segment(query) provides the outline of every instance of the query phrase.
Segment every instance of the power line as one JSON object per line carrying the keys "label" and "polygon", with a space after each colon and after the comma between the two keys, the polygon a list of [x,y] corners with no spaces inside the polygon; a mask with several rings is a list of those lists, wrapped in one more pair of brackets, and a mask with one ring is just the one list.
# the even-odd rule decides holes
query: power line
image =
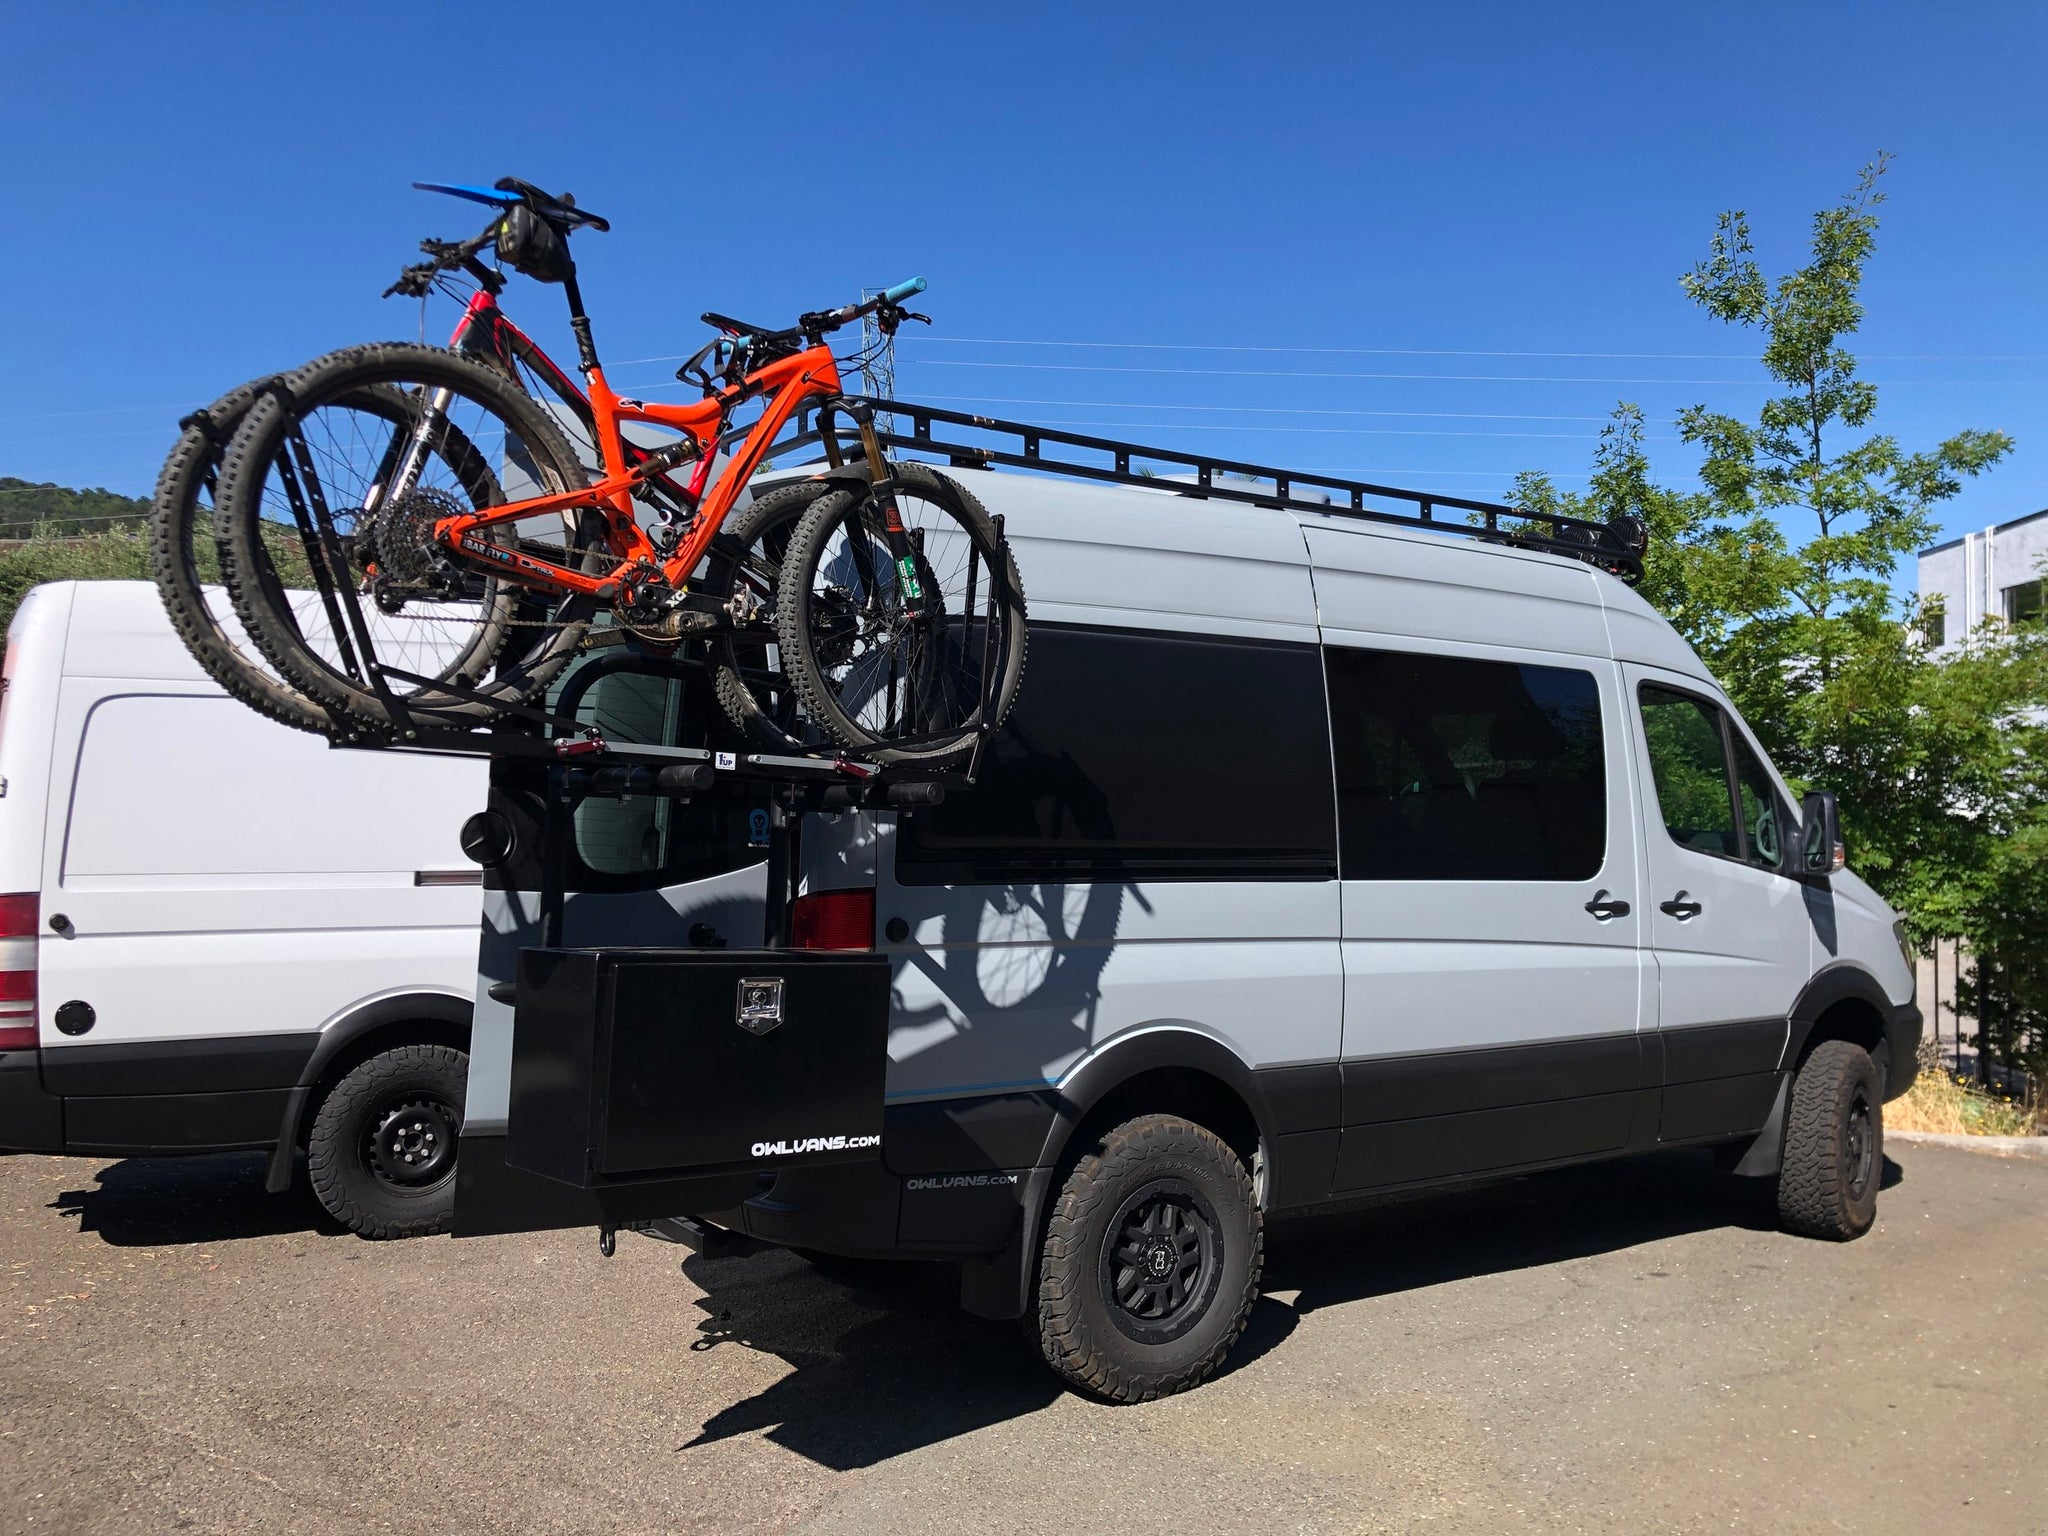
{"label": "power line", "polygon": [[1608,415],[1572,415],[1529,413],[1496,413],[1437,411],[1369,410],[1362,409],[1181,404],[1123,401],[1105,401],[1011,397],[959,396],[929,394],[920,396],[921,400],[959,403],[1018,404],[1047,406],[1297,415],[1321,415],[1428,419],[1472,419],[1487,420],[1605,422],[1612,418]]}
{"label": "power line", "polygon": [[[1729,386],[1774,387],[1774,381],[1763,379],[1694,379],[1607,377],[1476,375],[1152,367],[1148,366],[1006,362],[956,359],[917,359],[914,366],[1098,373],[1232,377],[1379,380],[1389,381],[1688,386]],[[1875,380],[1867,382],[1887,387],[1950,386],[1993,388],[2017,385],[2038,386],[2048,380]]]}
{"label": "power line", "polygon": [[[940,336],[926,335],[913,338],[916,345],[935,343],[974,345],[1132,350],[1198,351],[1320,355],[1487,357],[1595,360],[1754,360],[1755,353],[1724,353],[1603,352],[1479,349],[1319,347],[1254,344],[1126,342]],[[1897,361],[2003,362],[2048,360],[2045,354],[1979,355],[1919,354],[1858,354],[1874,360]]]}

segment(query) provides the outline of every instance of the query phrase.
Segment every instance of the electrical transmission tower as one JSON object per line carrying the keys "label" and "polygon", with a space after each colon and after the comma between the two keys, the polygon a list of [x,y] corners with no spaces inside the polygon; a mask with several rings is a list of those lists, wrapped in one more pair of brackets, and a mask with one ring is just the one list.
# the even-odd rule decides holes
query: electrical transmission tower
{"label": "electrical transmission tower", "polygon": [[[862,316],[862,357],[861,374],[863,392],[871,398],[890,399],[895,398],[895,337],[882,332],[875,312]],[[893,420],[884,415],[878,415],[877,420],[883,431],[894,432]],[[864,303],[878,296],[880,291],[863,289],[862,298]]]}

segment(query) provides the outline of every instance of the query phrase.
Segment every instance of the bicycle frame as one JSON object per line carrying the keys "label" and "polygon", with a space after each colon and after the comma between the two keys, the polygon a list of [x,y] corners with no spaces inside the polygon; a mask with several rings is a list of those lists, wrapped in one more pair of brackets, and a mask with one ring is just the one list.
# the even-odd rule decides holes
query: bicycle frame
{"label": "bicycle frame", "polygon": [[[843,388],[832,351],[822,343],[768,363],[736,385],[691,405],[659,405],[616,394],[597,365],[587,369],[588,395],[605,475],[593,485],[445,518],[435,523],[434,538],[444,547],[524,584],[607,600],[617,592],[621,572],[636,566],[656,567],[670,586],[680,589],[701,560],[741,492],[761,464],[772,441],[807,400],[836,398]],[[621,428],[628,422],[643,422],[681,432],[693,447],[698,461],[686,490],[697,512],[683,545],[665,561],[634,516],[633,494],[649,477],[642,466],[650,455],[625,443]],[[605,517],[608,549],[619,561],[612,570],[595,575],[541,559],[478,536],[483,530],[532,516],[595,509]],[[766,407],[714,485],[709,482],[721,433],[735,408],[766,394]]]}

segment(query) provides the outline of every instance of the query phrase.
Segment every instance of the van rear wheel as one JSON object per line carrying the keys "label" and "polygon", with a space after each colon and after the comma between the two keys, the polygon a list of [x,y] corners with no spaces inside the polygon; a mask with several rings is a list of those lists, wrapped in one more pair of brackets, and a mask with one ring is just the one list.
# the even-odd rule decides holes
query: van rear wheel
{"label": "van rear wheel", "polygon": [[1180,1117],[1152,1113],[1115,1126],[1073,1169],[1052,1205],[1043,1240],[1036,1318],[1038,1341],[1046,1362],[1074,1387],[1116,1403],[1141,1402],[1189,1389],[1213,1374],[1243,1331],[1257,1291],[1263,1265],[1263,1223],[1251,1180],[1241,1158],[1212,1131]]}
{"label": "van rear wheel", "polygon": [[332,1087],[319,1106],[308,1141],[308,1172],[314,1193],[331,1216],[362,1237],[380,1239],[427,1235],[447,1230],[454,1210],[456,1151],[462,1123],[467,1055],[448,1046],[417,1044],[390,1049],[361,1062]]}

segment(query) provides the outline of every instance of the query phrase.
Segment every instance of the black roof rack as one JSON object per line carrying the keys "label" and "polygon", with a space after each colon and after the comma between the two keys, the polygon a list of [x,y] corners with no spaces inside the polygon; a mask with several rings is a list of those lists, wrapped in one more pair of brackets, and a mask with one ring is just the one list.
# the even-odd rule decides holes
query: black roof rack
{"label": "black roof rack", "polygon": [[[1640,578],[1648,531],[1640,520],[1628,515],[1605,523],[1558,514],[1528,512],[1505,504],[1423,492],[1036,426],[893,399],[848,396],[875,412],[882,442],[888,447],[945,456],[952,466],[985,468],[995,465],[1279,509],[1363,520],[1467,537],[1580,559],[1633,583]],[[848,431],[829,419],[812,424],[797,442],[826,438],[828,450],[849,440]],[[1047,454],[1050,446],[1087,451],[1107,463]],[[896,429],[898,419],[909,421],[909,432]],[[1441,519],[1446,510],[1463,518]]]}

